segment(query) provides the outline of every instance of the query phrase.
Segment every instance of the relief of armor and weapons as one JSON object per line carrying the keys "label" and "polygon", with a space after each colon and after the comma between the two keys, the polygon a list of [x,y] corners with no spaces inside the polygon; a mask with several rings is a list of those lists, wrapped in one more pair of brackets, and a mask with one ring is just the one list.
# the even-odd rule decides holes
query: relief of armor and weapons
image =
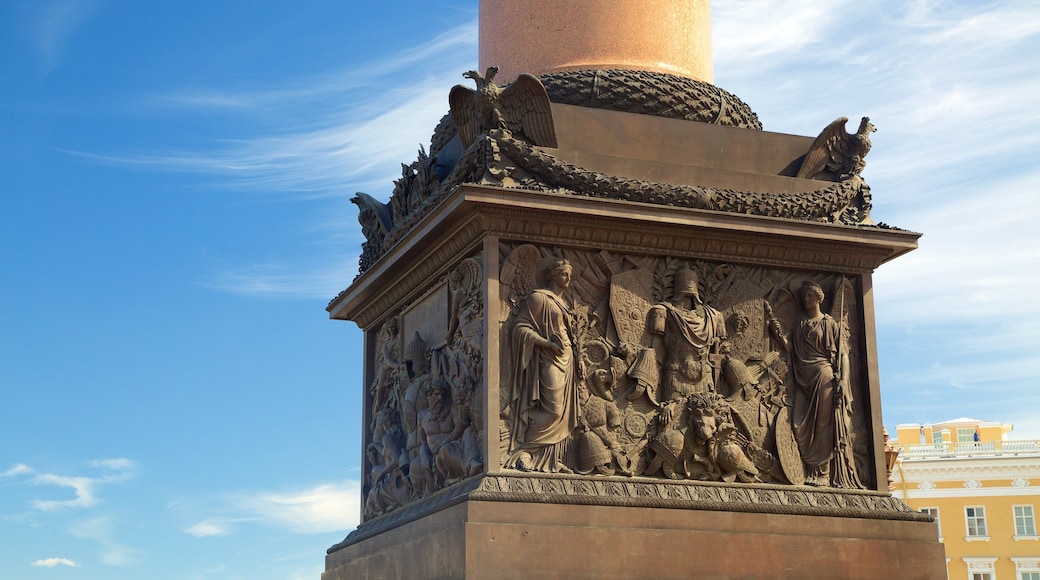
{"label": "relief of armor and weapons", "polygon": [[710,262],[537,247],[530,244],[504,247],[500,281],[503,309],[500,400],[503,468],[520,470],[748,483],[784,483],[847,488],[867,488],[871,470],[858,290],[852,278]]}
{"label": "relief of armor and weapons", "polygon": [[499,469],[523,472],[724,482],[788,484],[855,489],[873,487],[859,278],[715,262],[516,244],[500,245],[499,306],[499,401],[499,433],[483,434],[483,273],[480,256],[465,259],[416,304],[377,326],[369,396],[371,421],[366,452],[365,516],[375,517],[485,471],[486,445],[498,445]]}

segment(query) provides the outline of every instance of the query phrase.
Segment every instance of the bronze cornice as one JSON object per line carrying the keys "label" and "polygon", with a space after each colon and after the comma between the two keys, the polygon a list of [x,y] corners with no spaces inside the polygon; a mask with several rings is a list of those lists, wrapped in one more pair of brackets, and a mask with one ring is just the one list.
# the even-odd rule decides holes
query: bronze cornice
{"label": "bronze cornice", "polygon": [[464,185],[453,192],[404,238],[328,306],[331,318],[353,320],[363,329],[425,292],[429,281],[441,278],[450,266],[478,249],[482,238],[493,234],[505,240],[632,253],[852,274],[869,273],[879,265],[916,248],[919,234],[900,230],[843,225],[693,209],[488,186]]}

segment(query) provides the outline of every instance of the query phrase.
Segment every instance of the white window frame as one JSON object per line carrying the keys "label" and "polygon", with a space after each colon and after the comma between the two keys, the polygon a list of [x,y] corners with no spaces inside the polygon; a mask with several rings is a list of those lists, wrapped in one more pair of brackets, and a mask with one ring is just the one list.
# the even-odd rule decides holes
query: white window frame
{"label": "white window frame", "polygon": [[939,539],[941,542],[943,538],[941,526],[940,512],[938,507],[930,506],[918,508],[919,512],[923,513],[927,513],[934,516]]}
{"label": "white window frame", "polygon": [[[965,541],[989,541],[988,528],[984,506],[965,506],[964,511],[966,536]],[[981,527],[982,534],[971,534],[973,519],[977,533]],[[974,515],[969,516],[969,510],[973,510]],[[979,522],[981,522],[981,526],[978,526]]]}
{"label": "white window frame", "polygon": [[[1040,557],[1012,557],[1010,558],[1015,565],[1016,580],[1033,580],[1036,575],[1040,574]],[[1030,573],[1030,577],[1024,576]]]}
{"label": "white window frame", "polygon": [[[1017,504],[1013,506],[1013,519],[1015,532],[1014,537],[1015,541],[1028,540],[1036,541],[1038,539],[1036,526],[1035,511],[1032,504]],[[1019,525],[1020,519],[1028,524],[1032,533],[1020,533]],[[1021,516],[1019,514],[1019,509],[1023,512]],[[1024,513],[1028,510],[1028,514]]]}
{"label": "white window frame", "polygon": [[962,559],[967,565],[967,580],[995,580],[995,567],[994,565],[998,558],[994,557],[963,557]]}

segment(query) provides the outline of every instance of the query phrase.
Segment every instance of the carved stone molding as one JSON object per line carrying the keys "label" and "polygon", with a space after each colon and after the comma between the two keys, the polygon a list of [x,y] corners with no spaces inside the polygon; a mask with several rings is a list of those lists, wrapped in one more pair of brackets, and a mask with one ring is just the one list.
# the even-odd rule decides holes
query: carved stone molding
{"label": "carved stone molding", "polygon": [[[399,309],[415,299],[428,288],[429,281],[442,278],[453,261],[477,249],[486,230],[471,210],[456,214],[445,216],[436,223],[436,236],[421,228],[416,228],[415,234],[395,249],[390,258],[382,262],[331,301],[327,309],[334,318],[346,318],[337,314],[336,310],[344,305],[344,299],[365,303],[364,307],[349,317],[363,329],[368,328],[392,310]],[[430,243],[431,236],[437,243]]]}
{"label": "carved stone molding", "polygon": [[640,229],[624,228],[614,216],[596,216],[580,213],[569,215],[554,214],[551,220],[539,221],[529,209],[518,207],[497,207],[483,215],[483,224],[487,231],[503,238],[611,250],[633,250],[652,251],[683,257],[750,263],[762,265],[783,265],[804,268],[826,267],[853,273],[868,273],[886,258],[887,250],[874,248],[863,251],[841,242],[803,239],[790,241],[782,245],[777,242],[775,235],[763,232],[718,231],[706,228],[699,231],[686,224],[655,223],[652,228]]}
{"label": "carved stone molding", "polygon": [[487,186],[460,186],[412,228],[408,235],[328,305],[333,318],[354,320],[361,328],[367,328],[393,310],[412,300],[430,278],[442,276],[455,258],[477,248],[485,236],[576,247],[659,254],[727,262],[867,274],[882,263],[915,248],[919,234],[897,230],[795,220],[643,204]]}
{"label": "carved stone molding", "polygon": [[605,477],[590,479],[578,475],[499,473],[473,478],[441,491],[424,500],[366,522],[340,543],[329,549],[329,553],[464,501],[508,502],[696,510],[908,521],[932,521],[931,516],[917,512],[887,492],[752,484],[734,485],[708,482],[666,481],[651,478]]}
{"label": "carved stone molding", "polygon": [[645,478],[609,477],[590,479],[574,475],[542,474],[535,476],[527,474],[492,474],[482,479],[479,486],[467,494],[470,500],[617,506],[810,515],[875,519],[893,519],[913,521],[929,521],[929,517],[913,510],[901,501],[884,492],[760,484],[737,485],[709,482],[673,481]]}
{"label": "carved stone molding", "polygon": [[326,552],[331,553],[344,547],[374,536],[396,527],[465,501],[468,494],[479,487],[481,478],[472,478],[466,481],[442,490],[418,502],[411,503],[399,509],[369,520],[350,533],[343,541],[329,548]]}

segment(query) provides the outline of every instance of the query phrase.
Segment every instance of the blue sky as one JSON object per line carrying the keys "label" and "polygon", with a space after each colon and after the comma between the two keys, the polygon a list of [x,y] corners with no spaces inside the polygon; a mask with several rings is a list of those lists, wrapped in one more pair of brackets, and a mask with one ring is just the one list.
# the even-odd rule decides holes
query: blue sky
{"label": "blue sky", "polygon": [[[0,435],[0,578],[317,578],[325,551],[357,523],[360,458],[361,334],[352,323],[329,321],[323,307],[354,278],[362,238],[349,197],[359,190],[387,200],[401,163],[410,161],[447,108],[447,91],[477,64],[476,0],[383,3],[239,1],[10,0],[0,5],[0,297],[0,384],[4,398]],[[875,220],[924,233],[919,250],[880,268],[874,277],[885,424],[935,422],[962,416],[1015,423],[1014,437],[1040,439],[1040,193],[1040,4],[1033,2],[715,0],[714,9],[715,82],[750,103],[769,131],[814,135],[836,117],[869,115],[878,128],[864,174],[873,189]]]}

